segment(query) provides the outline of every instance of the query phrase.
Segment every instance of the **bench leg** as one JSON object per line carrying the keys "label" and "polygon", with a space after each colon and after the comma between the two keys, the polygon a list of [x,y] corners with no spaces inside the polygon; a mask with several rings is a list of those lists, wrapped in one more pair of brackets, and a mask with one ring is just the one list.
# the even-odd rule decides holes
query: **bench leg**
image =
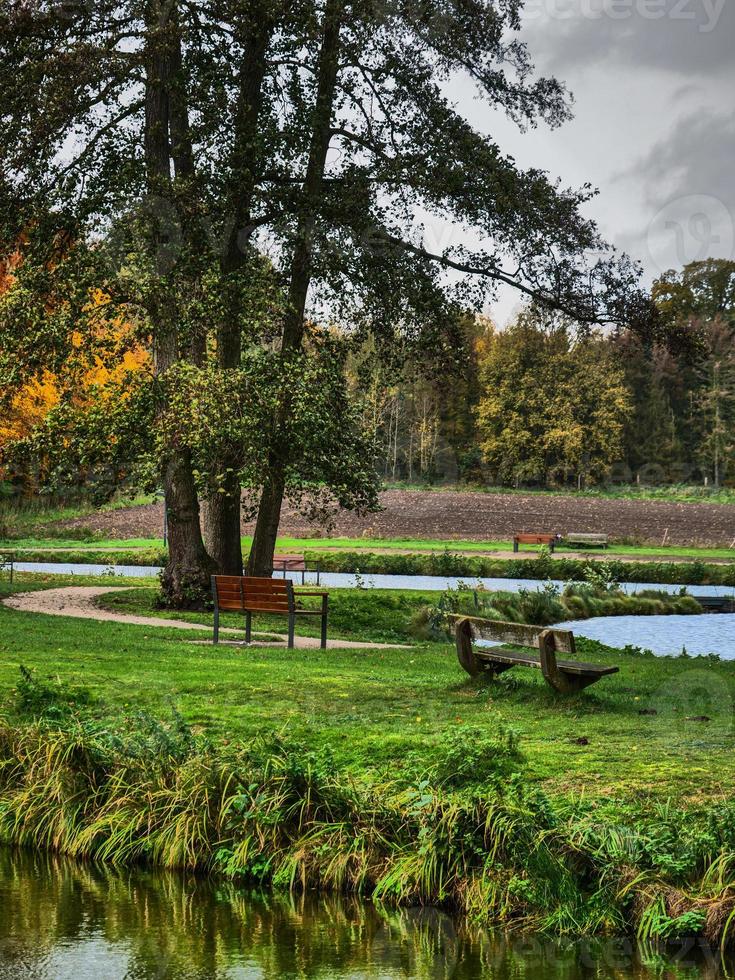
{"label": "bench leg", "polygon": [[559,693],[566,694],[576,693],[595,682],[600,678],[567,673],[560,669],[557,665],[553,634],[552,630],[544,630],[539,636],[539,650],[542,673],[548,685]]}
{"label": "bench leg", "polygon": [[294,649],[295,618],[294,613],[290,613],[288,621],[288,649]]}
{"label": "bench leg", "polygon": [[473,649],[472,640],[471,624],[466,618],[457,622],[455,629],[455,636],[457,653],[459,662],[463,669],[471,676],[475,676],[482,671],[482,664],[476,656]]}
{"label": "bench leg", "polygon": [[251,640],[252,612],[246,612],[246,620],[245,639],[247,644],[250,644]]}
{"label": "bench leg", "polygon": [[218,645],[219,627],[219,610],[216,604],[214,610],[213,633],[213,643]]}
{"label": "bench leg", "polygon": [[327,649],[327,620],[328,616],[327,605],[327,597],[323,595],[322,600],[321,633],[321,649]]}
{"label": "bench leg", "polygon": [[513,551],[514,553],[518,553],[519,549],[519,543],[517,539],[514,539],[513,544]]}

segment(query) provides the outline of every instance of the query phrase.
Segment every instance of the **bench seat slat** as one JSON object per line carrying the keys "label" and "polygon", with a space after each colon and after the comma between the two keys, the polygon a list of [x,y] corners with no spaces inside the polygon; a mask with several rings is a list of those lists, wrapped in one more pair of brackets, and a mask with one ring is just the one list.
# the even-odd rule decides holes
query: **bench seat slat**
{"label": "bench seat slat", "polygon": [[[540,668],[541,664],[539,657],[532,654],[501,647],[495,648],[476,648],[475,655],[483,661],[503,663]],[[557,667],[569,673],[593,675],[604,675],[618,672],[619,667],[599,665],[576,661],[562,660],[557,659]]]}

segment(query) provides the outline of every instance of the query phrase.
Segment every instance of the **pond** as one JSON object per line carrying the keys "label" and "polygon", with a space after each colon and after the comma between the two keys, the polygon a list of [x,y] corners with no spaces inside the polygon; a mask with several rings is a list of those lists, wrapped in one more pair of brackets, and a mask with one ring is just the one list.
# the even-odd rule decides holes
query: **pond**
{"label": "pond", "polygon": [[600,641],[614,647],[637,646],[659,655],[680,655],[684,649],[690,655],[715,654],[726,660],[735,659],[735,613],[697,616],[627,616],[603,617],[557,624],[560,628],[573,630],[577,635]]}
{"label": "pond", "polygon": [[5,980],[221,980],[240,978],[382,978],[496,978],[500,980],[567,980],[620,978],[697,980],[720,976],[718,955],[703,945],[683,943],[663,951],[637,948],[624,938],[557,942],[534,935],[492,933],[463,924],[435,908],[380,911],[368,902],[245,891],[228,884],[175,874],[117,870],[0,848],[0,976]]}

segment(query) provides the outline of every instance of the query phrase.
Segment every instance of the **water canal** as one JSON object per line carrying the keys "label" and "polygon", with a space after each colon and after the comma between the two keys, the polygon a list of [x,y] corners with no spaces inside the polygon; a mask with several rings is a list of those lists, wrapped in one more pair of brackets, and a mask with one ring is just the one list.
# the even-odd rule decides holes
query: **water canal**
{"label": "water canal", "polygon": [[491,932],[468,926],[433,908],[378,911],[371,903],[345,899],[254,892],[200,878],[142,870],[115,870],[46,855],[0,849],[0,977],[5,980],[240,980],[260,978],[320,978],[324,980],[435,978],[514,980],[610,980],[614,978],[700,980],[723,976],[717,953],[699,945],[680,944],[665,951],[639,948],[627,939],[591,939],[559,942],[539,936]]}

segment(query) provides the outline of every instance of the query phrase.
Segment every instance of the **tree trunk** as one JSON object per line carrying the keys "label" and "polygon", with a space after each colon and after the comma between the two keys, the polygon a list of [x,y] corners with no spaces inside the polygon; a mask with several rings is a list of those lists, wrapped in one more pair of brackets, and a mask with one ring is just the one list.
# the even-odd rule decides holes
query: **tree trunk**
{"label": "tree trunk", "polygon": [[186,450],[173,450],[165,466],[163,480],[167,511],[169,554],[168,562],[161,576],[161,604],[176,609],[201,608],[204,598],[209,592],[211,574],[213,570],[212,562],[206,551],[201,537],[198,500],[192,472],[191,458]]}
{"label": "tree trunk", "polygon": [[[199,521],[199,507],[189,451],[176,446],[171,446],[166,449],[162,470],[163,485],[167,511],[169,558],[161,577],[161,603],[177,609],[201,606],[208,591],[212,564],[204,548]],[[151,196],[169,200],[173,209],[175,199],[171,176],[171,99],[172,81],[180,59],[177,55],[178,37],[175,25],[176,7],[165,8],[152,1],[147,8],[148,47],[146,53],[145,131],[144,138],[148,191]],[[175,303],[167,303],[167,286],[170,281],[170,255],[166,255],[166,240],[159,227],[151,227],[150,246],[161,288],[151,312],[154,329],[154,359],[156,375],[162,375],[182,358]]]}
{"label": "tree trunk", "polygon": [[285,487],[285,467],[275,460],[270,469],[269,478],[262,490],[255,531],[248,562],[247,571],[249,575],[270,577],[273,570],[273,560],[278,532]]}
{"label": "tree trunk", "polygon": [[[252,219],[252,204],[260,166],[259,126],[268,48],[275,26],[272,15],[265,15],[248,27],[240,75],[238,108],[235,123],[235,135],[230,168],[231,185],[229,193],[232,224],[221,267],[225,284],[224,315],[217,332],[217,363],[221,370],[237,369],[241,363],[240,285],[237,276],[245,265]],[[206,545],[220,574],[241,574],[243,566],[241,539],[241,488],[237,474],[240,462],[233,456],[217,461],[225,475],[223,483],[225,494],[216,494],[203,502],[202,523]]]}
{"label": "tree trunk", "polygon": [[[312,276],[313,248],[317,214],[324,192],[323,180],[331,135],[331,122],[339,70],[340,34],[343,0],[328,0],[325,8],[309,156],[302,193],[301,211],[291,263],[288,303],[284,317],[281,352],[287,358],[300,351],[303,343],[306,301]],[[290,412],[289,396],[287,391],[279,413],[276,441],[273,447],[269,472],[261,494],[257,521],[248,566],[249,573],[255,575],[271,575],[286,481],[289,445],[286,433]]]}
{"label": "tree trunk", "polygon": [[242,574],[243,564],[240,521],[241,517],[240,495],[242,491],[236,474],[230,479],[225,481],[224,487],[225,493],[217,493],[203,500],[201,510],[202,517],[201,521],[205,546],[215,565],[218,574],[237,575]]}

